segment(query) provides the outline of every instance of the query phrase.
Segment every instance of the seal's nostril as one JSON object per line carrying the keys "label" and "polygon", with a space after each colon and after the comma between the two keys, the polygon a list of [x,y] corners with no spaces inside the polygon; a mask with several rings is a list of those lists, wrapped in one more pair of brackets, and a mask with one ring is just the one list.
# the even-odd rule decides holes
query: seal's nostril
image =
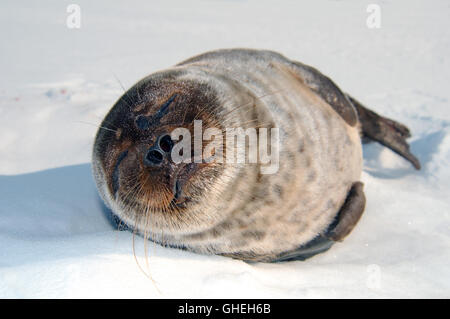
{"label": "seal's nostril", "polygon": [[164,135],[159,141],[159,145],[160,149],[167,153],[169,153],[171,150],[174,144],[174,143],[169,135]]}
{"label": "seal's nostril", "polygon": [[160,150],[154,149],[150,149],[145,158],[145,163],[149,165],[159,165],[163,160],[163,155]]}

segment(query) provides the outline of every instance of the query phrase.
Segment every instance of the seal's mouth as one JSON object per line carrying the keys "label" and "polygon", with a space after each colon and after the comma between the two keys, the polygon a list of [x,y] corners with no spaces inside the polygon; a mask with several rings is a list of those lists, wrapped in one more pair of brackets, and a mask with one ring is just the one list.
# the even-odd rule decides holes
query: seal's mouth
{"label": "seal's mouth", "polygon": [[[196,179],[196,175],[205,164],[199,163],[184,163],[176,164],[172,162],[164,155],[163,159],[159,165],[146,165],[145,161],[139,161],[139,158],[148,157],[148,153],[144,156],[138,147],[132,147],[119,153],[116,158],[112,168],[112,173],[110,177],[110,189],[113,199],[122,206],[144,208],[144,210],[168,212],[172,210],[178,211],[186,208],[195,201],[190,190],[191,182]],[[164,150],[168,152],[169,148]]]}
{"label": "seal's mouth", "polygon": [[190,192],[186,189],[191,178],[193,178],[198,172],[201,168],[201,164],[194,163],[185,164],[181,165],[179,169],[175,172],[173,180],[172,185],[173,198],[171,203],[177,207],[181,208],[185,208],[189,203],[193,202],[193,200],[189,193]]}
{"label": "seal's mouth", "polygon": [[182,188],[181,183],[178,179],[175,184],[175,186],[173,190],[174,196],[171,203],[172,204],[179,208],[186,208],[187,204],[193,200],[189,197],[184,195]]}

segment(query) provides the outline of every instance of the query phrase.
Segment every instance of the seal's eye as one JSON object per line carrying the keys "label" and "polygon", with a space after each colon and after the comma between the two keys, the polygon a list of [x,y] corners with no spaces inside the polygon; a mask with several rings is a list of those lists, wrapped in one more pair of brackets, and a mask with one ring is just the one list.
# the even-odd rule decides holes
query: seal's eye
{"label": "seal's eye", "polygon": [[140,115],[136,118],[135,122],[136,126],[140,129],[143,130],[147,130],[149,128],[150,124],[150,123],[149,119],[145,116],[144,115]]}
{"label": "seal's eye", "polygon": [[116,196],[117,191],[119,188],[119,167],[124,158],[127,156],[128,152],[128,150],[124,150],[118,157],[116,163],[114,167],[112,178],[112,183],[113,195]]}
{"label": "seal's eye", "polygon": [[169,153],[171,150],[174,144],[174,143],[169,135],[164,135],[159,141],[159,145],[160,149],[167,153]]}

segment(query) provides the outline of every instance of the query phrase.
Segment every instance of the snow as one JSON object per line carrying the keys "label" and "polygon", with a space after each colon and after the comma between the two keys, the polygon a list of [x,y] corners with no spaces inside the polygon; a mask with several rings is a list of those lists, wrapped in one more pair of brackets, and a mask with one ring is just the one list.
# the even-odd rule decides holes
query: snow
{"label": "snow", "polygon": [[[448,1],[276,1],[137,1],[129,4],[106,1],[77,1],[81,9],[81,29],[66,28],[67,1],[4,1],[0,13],[0,33],[2,41],[0,53],[0,178],[0,298],[135,297],[139,298],[262,297],[276,298],[357,297],[377,298],[450,297],[450,89],[450,33]],[[415,171],[406,161],[376,143],[364,146],[364,171],[362,177],[367,198],[367,208],[359,224],[343,243],[337,244],[329,251],[306,261],[277,264],[252,264],[217,256],[206,256],[157,246],[135,236],[133,254],[133,233],[115,230],[98,197],[91,174],[90,157],[94,134],[103,116],[123,92],[120,82],[126,89],[146,75],[208,50],[228,47],[245,47],[270,49],[316,67],[373,110],[407,124],[412,130],[411,148],[422,162],[423,170]],[[367,7],[372,2],[381,7],[381,29],[369,29],[366,25]]]}

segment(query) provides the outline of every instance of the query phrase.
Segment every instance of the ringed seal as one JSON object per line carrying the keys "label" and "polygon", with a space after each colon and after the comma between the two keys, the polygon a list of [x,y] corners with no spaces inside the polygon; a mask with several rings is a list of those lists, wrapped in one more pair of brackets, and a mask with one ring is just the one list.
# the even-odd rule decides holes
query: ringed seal
{"label": "ringed seal", "polygon": [[[334,82],[312,67],[290,60],[275,52],[244,49],[229,49],[209,52],[189,59],[171,68],[149,75],[130,88],[115,104],[106,116],[96,136],[93,152],[93,172],[100,196],[118,219],[130,228],[157,243],[201,253],[222,255],[248,261],[272,262],[277,261],[302,260],[327,250],[350,233],[362,215],[365,205],[363,184],[359,181],[362,169],[362,151],[361,140],[374,140],[388,147],[412,163],[417,170],[421,164],[410,152],[406,140],[410,135],[408,127],[370,111],[353,98],[339,89]],[[259,127],[278,128],[279,135],[278,154],[279,158],[277,170],[271,174],[262,174],[263,163],[250,163],[238,164],[206,160],[176,163],[170,157],[176,144],[172,134],[176,128],[184,128],[194,135],[195,121],[202,121],[202,129],[217,128],[222,131],[229,127],[255,128]]]}

